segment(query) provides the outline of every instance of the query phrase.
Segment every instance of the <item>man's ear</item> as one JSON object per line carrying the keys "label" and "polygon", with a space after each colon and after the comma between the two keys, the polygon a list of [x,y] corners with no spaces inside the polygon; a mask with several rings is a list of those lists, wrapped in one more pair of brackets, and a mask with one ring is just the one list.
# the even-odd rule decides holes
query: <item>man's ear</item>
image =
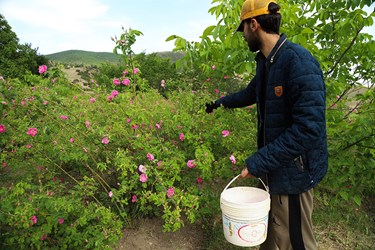
{"label": "man's ear", "polygon": [[259,23],[255,20],[257,19],[252,18],[254,19],[251,19],[250,24],[250,28],[251,28],[253,32],[257,30],[259,26]]}

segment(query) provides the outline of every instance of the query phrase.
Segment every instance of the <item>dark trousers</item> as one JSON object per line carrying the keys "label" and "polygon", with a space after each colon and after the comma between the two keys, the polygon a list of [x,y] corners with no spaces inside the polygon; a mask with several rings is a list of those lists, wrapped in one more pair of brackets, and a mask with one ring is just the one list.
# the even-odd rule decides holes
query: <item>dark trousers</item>
{"label": "dark trousers", "polygon": [[313,205],[313,191],[312,189],[304,193],[295,195],[271,195],[271,209],[269,215],[268,235],[266,241],[261,245],[260,250],[317,250],[317,245],[313,233],[311,215],[312,217]]}

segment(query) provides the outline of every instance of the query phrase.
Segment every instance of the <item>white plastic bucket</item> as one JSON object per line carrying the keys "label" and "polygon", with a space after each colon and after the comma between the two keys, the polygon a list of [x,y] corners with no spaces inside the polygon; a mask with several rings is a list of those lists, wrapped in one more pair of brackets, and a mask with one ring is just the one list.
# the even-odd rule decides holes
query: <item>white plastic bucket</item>
{"label": "white plastic bucket", "polygon": [[241,175],[238,175],[230,181],[221,194],[220,201],[220,205],[222,213],[224,235],[226,240],[231,243],[238,246],[249,247],[259,245],[265,241],[267,236],[268,219],[268,215],[270,208],[270,197],[267,186],[261,180],[267,191],[258,188],[250,187],[241,187],[227,188]]}

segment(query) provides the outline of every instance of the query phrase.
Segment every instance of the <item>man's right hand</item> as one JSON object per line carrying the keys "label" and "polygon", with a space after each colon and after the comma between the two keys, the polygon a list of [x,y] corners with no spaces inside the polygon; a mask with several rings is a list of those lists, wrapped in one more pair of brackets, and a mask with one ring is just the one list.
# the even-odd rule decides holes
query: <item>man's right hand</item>
{"label": "man's right hand", "polygon": [[206,103],[206,113],[212,113],[214,109],[218,108],[220,105],[219,105],[215,102],[209,102],[211,103]]}

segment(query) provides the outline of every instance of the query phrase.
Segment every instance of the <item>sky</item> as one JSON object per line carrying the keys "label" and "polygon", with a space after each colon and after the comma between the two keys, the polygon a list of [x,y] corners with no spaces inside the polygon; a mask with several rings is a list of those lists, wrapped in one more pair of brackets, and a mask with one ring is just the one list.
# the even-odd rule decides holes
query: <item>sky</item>
{"label": "sky", "polygon": [[[5,18],[16,34],[21,44],[28,43],[33,49],[38,48],[38,53],[45,55],[73,49],[100,52],[112,52],[115,44],[110,37],[121,36],[123,26],[126,29],[132,28],[141,31],[144,35],[138,37],[132,48],[135,53],[150,53],[174,50],[174,41],[165,42],[170,35],[178,35],[190,41],[200,41],[199,37],[208,26],[217,24],[217,19],[207,11],[212,7],[211,0],[85,0],[0,0],[0,12]],[[375,36],[375,26],[365,29]]]}
{"label": "sky", "polygon": [[5,18],[16,34],[21,44],[28,43],[33,48],[38,48],[38,53],[45,55],[72,49],[100,52],[112,52],[115,44],[110,37],[121,36],[123,26],[126,30],[130,28],[141,31],[144,35],[138,37],[132,48],[135,53],[145,52],[149,53],[174,50],[174,41],[165,42],[170,35],[178,35],[190,41],[200,41],[199,37],[206,27],[217,23],[216,18],[208,13],[212,0],[80,0],[0,0],[0,12]]}

